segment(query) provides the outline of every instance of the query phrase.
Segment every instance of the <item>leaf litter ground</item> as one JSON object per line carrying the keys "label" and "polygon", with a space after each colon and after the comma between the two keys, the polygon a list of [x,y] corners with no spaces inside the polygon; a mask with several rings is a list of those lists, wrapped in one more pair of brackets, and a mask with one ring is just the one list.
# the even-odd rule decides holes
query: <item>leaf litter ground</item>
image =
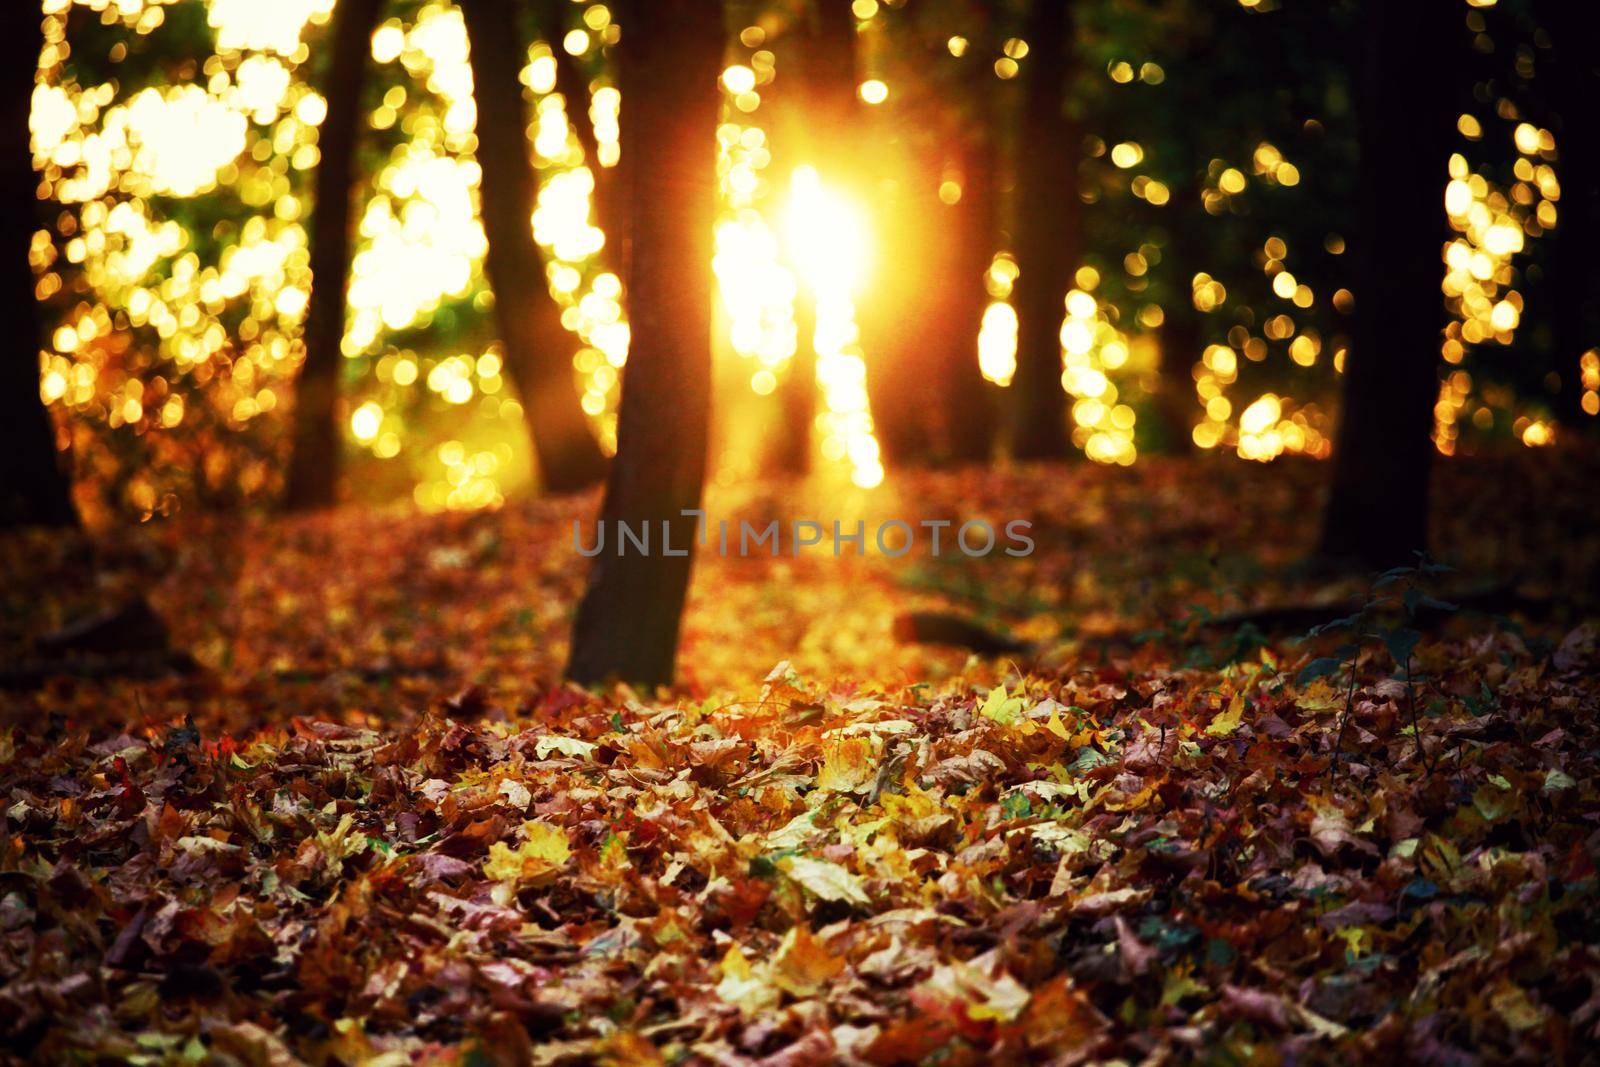
{"label": "leaf litter ground", "polygon": [[[345,513],[294,521],[202,521],[84,541],[30,536],[0,545],[7,576],[0,652],[21,663],[41,631],[141,587],[204,669],[183,678],[57,680],[0,694],[0,1027],[9,1056],[38,1062],[831,1064],[1090,1062],[1580,1061],[1600,1036],[1598,754],[1593,461],[1542,457],[1450,463],[1440,475],[1439,555],[1457,564],[1444,595],[1511,573],[1526,596],[1508,619],[1463,610],[1423,634],[1404,670],[1392,658],[1396,621],[1352,657],[1337,634],[1305,643],[1208,617],[1276,604],[1362,600],[1367,581],[1326,579],[1294,565],[1313,545],[1320,466],[1157,461],[1124,471],[1037,469],[909,476],[869,501],[819,504],[792,485],[712,494],[713,515],[790,518],[925,517],[1033,518],[1040,551],[1028,559],[705,559],[696,571],[678,692],[587,694],[558,684],[566,627],[583,577],[570,526],[594,501],[546,501],[475,516]],[[1031,641],[1038,651],[995,659],[893,641],[893,618],[911,609],[958,612]]]}

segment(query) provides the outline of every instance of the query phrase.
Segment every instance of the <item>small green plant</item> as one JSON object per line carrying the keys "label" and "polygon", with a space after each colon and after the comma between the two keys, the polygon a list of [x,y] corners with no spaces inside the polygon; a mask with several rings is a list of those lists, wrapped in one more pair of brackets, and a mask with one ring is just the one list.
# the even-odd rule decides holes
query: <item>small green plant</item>
{"label": "small green plant", "polygon": [[[1226,621],[1203,604],[1191,604],[1186,613],[1164,625],[1136,632],[1131,639],[1138,645],[1153,645],[1183,649],[1182,667],[1199,669],[1214,669],[1245,661],[1269,645],[1267,634],[1253,621],[1246,621],[1230,627],[1218,626]],[[1214,627],[1217,633],[1213,639],[1207,639]]]}
{"label": "small green plant", "polygon": [[1302,640],[1309,641],[1336,633],[1347,637],[1331,656],[1314,659],[1299,673],[1298,682],[1303,685],[1321,678],[1337,677],[1342,671],[1348,674],[1345,703],[1335,741],[1330,774],[1336,774],[1358,684],[1357,663],[1363,648],[1376,646],[1385,649],[1405,686],[1407,708],[1417,746],[1418,759],[1429,773],[1433,770],[1422,738],[1416,692],[1418,685],[1425,680],[1413,672],[1414,651],[1422,636],[1416,625],[1421,612],[1454,612],[1457,606],[1429,594],[1425,587],[1431,580],[1452,570],[1419,553],[1417,565],[1390,569],[1377,576],[1370,585],[1365,602],[1355,613],[1312,628]]}

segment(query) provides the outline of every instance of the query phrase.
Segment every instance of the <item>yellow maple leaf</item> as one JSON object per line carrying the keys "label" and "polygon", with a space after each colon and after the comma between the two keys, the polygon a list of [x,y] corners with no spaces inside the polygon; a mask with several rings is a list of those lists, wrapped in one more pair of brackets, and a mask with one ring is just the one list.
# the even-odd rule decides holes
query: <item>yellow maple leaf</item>
{"label": "yellow maple leaf", "polygon": [[1052,702],[1051,715],[1046,725],[1046,730],[1060,739],[1066,741],[1071,739],[1072,735],[1062,722],[1059,714],[1060,708],[1059,704]]}
{"label": "yellow maple leaf", "polygon": [[1326,712],[1340,710],[1345,703],[1344,696],[1328,683],[1326,679],[1318,678],[1305,688],[1295,702],[1300,708],[1315,712]]}
{"label": "yellow maple leaf", "polygon": [[752,969],[740,946],[736,943],[730,945],[729,949],[721,961],[720,968],[722,976],[742,981],[750,979],[752,973]]}
{"label": "yellow maple leaf", "polygon": [[1000,685],[991,691],[980,710],[982,716],[1026,736],[1036,733],[1037,728],[1024,709],[1024,701],[1020,695],[1008,695],[1004,685]]}
{"label": "yellow maple leaf", "polygon": [[571,854],[570,844],[564,830],[538,820],[524,822],[521,833],[523,840],[515,850],[501,842],[492,844],[484,869],[486,877],[516,886],[535,884],[548,879],[567,862]]}
{"label": "yellow maple leaf", "polygon": [[825,746],[824,762],[816,780],[819,789],[845,793],[861,791],[869,788],[875,777],[872,742],[865,738],[850,738]]}
{"label": "yellow maple leaf", "polygon": [[1134,794],[1128,794],[1117,792],[1114,787],[1108,787],[1104,793],[1097,795],[1097,799],[1101,796],[1107,796],[1104,805],[1108,811],[1131,811],[1140,809],[1148,805],[1158,792],[1159,784],[1144,787]]}
{"label": "yellow maple leaf", "polygon": [[737,944],[732,944],[720,964],[722,977],[715,990],[722,1000],[739,1008],[742,1014],[749,1016],[776,1008],[781,1000],[781,992],[769,977],[770,965],[763,963],[758,968],[751,965]]}
{"label": "yellow maple leaf", "polygon": [[772,980],[775,985],[800,998],[816,996],[844,969],[845,961],[833,955],[822,940],[817,938],[804,925],[791,928],[781,944],[772,966]]}
{"label": "yellow maple leaf", "polygon": [[1240,693],[1234,696],[1227,709],[1214,717],[1206,729],[1207,735],[1222,737],[1231,735],[1241,723],[1245,705],[1244,695]]}
{"label": "yellow maple leaf", "polygon": [[865,907],[870,905],[870,900],[856,875],[838,864],[805,856],[794,856],[781,861],[781,868],[796,882],[817,896],[826,900],[847,902]]}
{"label": "yellow maple leaf", "polygon": [[601,863],[608,869],[623,869],[631,866],[624,837],[612,833],[606,840],[602,846],[600,852]]}

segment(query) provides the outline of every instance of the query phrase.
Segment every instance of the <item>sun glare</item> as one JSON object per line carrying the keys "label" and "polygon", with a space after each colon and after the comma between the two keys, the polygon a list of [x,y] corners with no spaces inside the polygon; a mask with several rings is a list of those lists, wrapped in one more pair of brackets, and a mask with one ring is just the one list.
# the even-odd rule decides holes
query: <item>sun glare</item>
{"label": "sun glare", "polygon": [[[39,299],[52,301],[80,272],[87,296],[54,325],[41,367],[45,399],[109,429],[170,430],[207,418],[240,433],[291,396],[311,284],[308,248],[315,207],[308,199],[328,104],[315,89],[311,69],[337,0],[206,0],[215,49],[184,82],[122,93],[116,80],[81,84],[68,61],[67,14],[77,3],[143,37],[171,18],[172,0],[44,0],[47,36],[30,118],[43,194],[73,215],[58,244],[35,241]],[[352,395],[349,441],[385,461],[432,453],[418,400],[519,426],[525,415],[486,340],[473,352],[411,350],[415,333],[459,307],[489,308],[472,77],[462,13],[446,0],[424,0],[384,20],[369,43],[387,90],[366,118],[369,134],[393,146],[362,186],[344,353],[370,371]],[[803,342],[816,352],[818,455],[865,487],[884,478],[869,400],[872,355],[862,343],[859,310],[891,290],[890,212],[865,196],[865,174],[795,163],[817,148],[773,119],[778,60],[755,25],[720,76],[726,119],[717,131],[722,201],[714,261],[723,328],[718,347],[758,397],[776,393]],[[605,58],[620,36],[606,5],[584,4],[583,26],[529,47],[521,80],[529,90],[528,146],[541,178],[528,218],[572,344],[574,396],[609,452],[615,448],[615,407],[631,335],[616,249],[599,226],[597,187],[620,159],[621,96]],[[1195,271],[1177,297],[1203,316],[1251,312],[1193,354],[1193,442],[1264,461],[1285,454],[1329,455],[1329,415],[1287,388],[1271,393],[1241,374],[1281,350],[1297,368],[1342,374],[1349,340],[1315,325],[1322,304],[1348,316],[1356,294],[1315,282],[1318,256],[1345,253],[1337,233],[1309,248],[1269,233],[1255,256],[1270,293],[1260,320],[1242,302],[1246,279]],[[1440,452],[1454,452],[1463,427],[1490,428],[1504,407],[1463,363],[1476,347],[1512,349],[1526,316],[1523,260],[1557,224],[1562,163],[1553,133],[1500,108],[1516,165],[1503,175],[1459,155],[1450,160],[1441,204],[1454,230],[1440,266],[1451,309],[1433,437]],[[1159,273],[1160,247],[1146,244],[1080,270],[1060,320],[1061,385],[1075,445],[1100,463],[1129,464],[1135,460],[1135,408],[1148,401],[1162,323],[1180,309],[1137,294]],[[1018,316],[1010,301],[1018,262],[1001,251],[983,280],[990,300],[972,349],[987,380],[1009,386],[1018,368]],[[1310,178],[1264,139],[1235,161],[1214,160],[1199,200],[1209,214],[1231,213],[1234,200]],[[495,473],[442,460],[416,483],[415,499],[431,509],[499,499]],[[1128,139],[1098,149],[1128,192],[1159,209],[1178,194],[1148,173],[1160,146]],[[198,199],[226,189],[240,202],[216,254],[163,201]],[[859,103],[892,120],[916,83],[890,68],[853,86]],[[110,345],[121,321],[154,334],[143,369],[131,372]],[[1524,445],[1547,444],[1556,433],[1537,404],[1502,412]],[[941,173],[927,188],[949,210],[970,205],[969,183]],[[1600,411],[1600,361],[1582,356],[1581,410]],[[1108,69],[1114,83],[1163,81],[1160,67],[1117,61]],[[588,85],[558,85],[558,55],[594,61]],[[1472,146],[1499,136],[1491,123],[1465,113],[1456,128]],[[1033,59],[1023,41],[1006,42],[1002,79]],[[939,39],[953,61],[978,46],[959,34]],[[573,124],[586,116],[594,131],[592,159]],[[139,480],[129,495],[143,509],[157,493]],[[862,2],[856,17],[876,20],[878,5]]]}
{"label": "sun glare", "polygon": [[791,258],[815,303],[817,376],[826,409],[819,417],[823,455],[832,462],[847,461],[855,484],[866,489],[880,484],[884,475],[878,444],[874,437],[867,384],[867,366],[860,342],[855,303],[857,292],[866,280],[870,256],[869,228],[865,214],[841,192],[826,185],[814,167],[805,164],[793,171],[785,220]]}
{"label": "sun glare", "polygon": [[784,223],[792,257],[805,283],[819,293],[854,295],[865,282],[871,253],[866,214],[851,200],[836,190],[825,186],[814,166],[802,165],[792,174],[789,201],[784,212]]}

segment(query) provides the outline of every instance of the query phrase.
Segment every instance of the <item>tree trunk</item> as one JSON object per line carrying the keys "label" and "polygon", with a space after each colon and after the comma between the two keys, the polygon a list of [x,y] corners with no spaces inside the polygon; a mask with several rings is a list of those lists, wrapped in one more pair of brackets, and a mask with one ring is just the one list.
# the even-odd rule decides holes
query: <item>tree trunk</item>
{"label": "tree trunk", "polygon": [[943,228],[948,220],[935,213],[950,211],[935,198],[937,166],[926,151],[912,153],[909,180],[898,181],[893,191],[878,189],[872,201],[872,215],[881,234],[905,234],[910,248],[879,249],[880,263],[869,295],[858,315],[864,347],[869,356],[869,396],[874,431],[885,467],[902,468],[927,465],[934,456],[934,422],[939,416],[935,377],[944,371],[943,364],[951,338],[940,334],[950,324],[944,303],[951,291],[952,254]]}
{"label": "tree trunk", "polygon": [[1173,192],[1169,209],[1173,213],[1171,237],[1163,246],[1162,259],[1172,292],[1164,307],[1165,316],[1159,332],[1160,358],[1156,403],[1161,447],[1170,454],[1184,455],[1194,451],[1193,431],[1199,414],[1193,370],[1207,346],[1206,316],[1196,308],[1193,297],[1193,281],[1203,257],[1197,242],[1206,223],[1198,177],[1192,173]]}
{"label": "tree trunk", "polygon": [[597,483],[605,476],[605,460],[578,402],[570,356],[578,344],[561,323],[561,308],[551,295],[530,222],[537,195],[537,181],[529,153],[520,74],[523,56],[514,0],[464,0],[461,6],[469,38],[469,59],[474,77],[483,223],[488,243],[486,269],[496,297],[495,306],[507,368],[523,405],[544,488],[555,493],[572,492]]}
{"label": "tree trunk", "polygon": [[[781,373],[772,397],[776,426],[763,457],[765,469],[776,475],[804,475],[810,471],[813,457],[812,441],[819,396],[816,379],[815,304],[802,278],[796,277],[795,313],[795,353]],[[773,86],[763,92],[763,108],[770,108],[773,118],[771,175],[774,188],[788,193],[795,168],[812,160],[807,150],[811,136],[808,129],[813,93],[810,65],[817,35],[808,27],[803,33],[783,37],[775,46],[778,50],[778,78]]]}
{"label": "tree trunk", "polygon": [[1600,274],[1593,266],[1594,249],[1600,245],[1600,118],[1594,105],[1600,98],[1600,70],[1592,46],[1593,13],[1567,0],[1543,0],[1535,8],[1538,19],[1555,43],[1554,84],[1558,101],[1558,174],[1562,190],[1548,288],[1552,329],[1552,360],[1558,387],[1554,405],[1562,428],[1594,433],[1600,429],[1600,416],[1583,408],[1582,355],[1600,347]]}
{"label": "tree trunk", "polygon": [[1059,331],[1065,317],[1064,301],[1082,257],[1083,243],[1078,171],[1081,145],[1074,126],[1063,117],[1064,99],[1071,68],[1072,31],[1069,0],[1033,0],[1025,36],[1030,48],[1022,68],[1024,103],[1019,133],[1016,251],[1019,273],[1014,292],[1018,323],[1017,369],[1013,387],[1018,403],[1013,451],[1018,460],[1061,458],[1069,453]]}
{"label": "tree trunk", "polygon": [[335,10],[329,43],[330,64],[322,90],[328,109],[319,134],[320,163],[315,181],[313,229],[310,250],[313,285],[304,333],[305,356],[296,387],[291,456],[286,487],[286,505],[291,511],[329,507],[334,503],[342,455],[337,412],[351,255],[352,201],[357,181],[356,157],[370,39],[380,17],[384,0],[340,0]]}
{"label": "tree trunk", "polygon": [[[776,146],[778,182],[786,186],[796,167],[806,162],[815,167],[824,185],[835,190],[852,187],[860,161],[854,149],[860,144],[859,111],[856,101],[856,22],[848,0],[814,0],[811,23],[800,41],[786,53],[785,66],[791,65],[795,72],[789,95],[775,97],[781,114]],[[802,474],[809,471],[813,457],[812,436],[818,408],[815,297],[802,277],[796,299],[796,352],[776,391],[782,425],[781,440],[770,459],[779,473]]]}
{"label": "tree trunk", "polygon": [[1159,334],[1160,355],[1157,408],[1162,450],[1169,454],[1182,455],[1193,451],[1197,409],[1193,367],[1199,360],[1205,347],[1200,316],[1187,294],[1179,293],[1168,306]]}
{"label": "tree trunk", "polygon": [[1431,439],[1445,313],[1441,289],[1443,248],[1449,233],[1441,199],[1456,113],[1459,10],[1455,0],[1365,0],[1365,67],[1359,72],[1360,202],[1356,242],[1358,279],[1352,349],[1347,359],[1340,427],[1334,442],[1332,487],[1324,522],[1322,550],[1329,558],[1379,568],[1410,562],[1414,552],[1427,549],[1428,486],[1434,448]]}
{"label": "tree trunk", "polygon": [[69,477],[62,470],[52,423],[41,398],[39,369],[40,319],[29,253],[34,233],[40,228],[37,206],[38,177],[33,170],[29,123],[32,96],[43,38],[41,15],[36,4],[11,4],[4,19],[4,86],[0,93],[0,154],[0,248],[9,263],[0,309],[13,340],[0,364],[0,476],[0,530],[25,525],[74,526],[78,520],[71,498]]}
{"label": "tree trunk", "polygon": [[[39,368],[40,317],[29,254],[34,233],[38,230],[38,177],[33,168],[29,122],[36,73],[44,41],[40,11],[36,4],[12,4],[3,19],[0,57],[6,82],[0,86],[0,251],[11,263],[0,300],[0,312],[15,339],[11,353],[0,359],[0,498],[0,531],[25,526],[77,528],[81,520],[71,497],[70,477],[62,470],[52,422],[41,398]],[[80,622],[38,641],[44,649],[56,655],[86,652],[99,655],[164,653],[167,648],[166,627],[137,593],[117,612]]]}
{"label": "tree trunk", "polygon": [[815,302],[800,292],[795,305],[796,350],[775,391],[779,417],[779,428],[768,454],[773,474],[804,475],[811,469],[813,432],[818,411],[817,359],[814,340],[816,325]]}
{"label": "tree trunk", "polygon": [[[857,20],[849,0],[814,0],[814,29],[804,60],[808,85],[802,119],[824,186],[847,194],[865,206],[880,238],[905,231],[909,215],[917,210],[915,183],[890,195],[879,182],[881,158],[872,150],[895,137],[878,108],[865,109],[858,98]],[[880,265],[866,298],[858,303],[855,320],[868,366],[868,395],[874,433],[886,465],[902,465],[927,459],[930,444],[926,423],[929,382],[916,374],[915,358],[926,355],[917,345],[910,306],[916,297],[913,280],[902,262],[889,269],[883,262],[893,258],[889,248],[878,248]]]}
{"label": "tree trunk", "polygon": [[[631,290],[632,346],[623,379],[616,457],[612,465],[600,519],[607,544],[594,561],[574,626],[568,677],[584,685],[615,679],[649,687],[671,683],[697,528],[697,519],[682,512],[699,508],[706,468],[710,413],[713,231],[717,188],[715,134],[720,112],[719,76],[724,50],[723,10],[718,0],[625,0],[620,6],[627,50],[622,89],[630,115],[623,127],[623,152],[634,156],[634,239]],[[649,553],[621,549],[620,525],[649,536]]]}
{"label": "tree trunk", "polygon": [[962,138],[958,132],[955,143],[963,192],[956,204],[943,208],[945,221],[942,228],[952,253],[933,312],[942,332],[937,351],[941,361],[935,372],[944,455],[957,463],[987,462],[992,456],[999,415],[999,389],[982,376],[978,356],[978,339],[989,300],[984,280],[998,246],[998,197],[994,173],[995,148],[991,124],[980,122]]}
{"label": "tree trunk", "polygon": [[[538,0],[537,13],[540,31],[551,48],[557,70],[556,89],[566,101],[567,116],[582,147],[587,165],[595,181],[593,201],[596,224],[606,235],[604,260],[622,279],[629,276],[631,234],[630,203],[626,170],[630,162],[629,157],[620,157],[614,167],[602,167],[599,160],[599,143],[588,113],[591,103],[589,82],[573,56],[561,44],[567,31],[567,13],[577,10],[566,0]],[[618,57],[612,56],[613,67],[619,67]]]}

